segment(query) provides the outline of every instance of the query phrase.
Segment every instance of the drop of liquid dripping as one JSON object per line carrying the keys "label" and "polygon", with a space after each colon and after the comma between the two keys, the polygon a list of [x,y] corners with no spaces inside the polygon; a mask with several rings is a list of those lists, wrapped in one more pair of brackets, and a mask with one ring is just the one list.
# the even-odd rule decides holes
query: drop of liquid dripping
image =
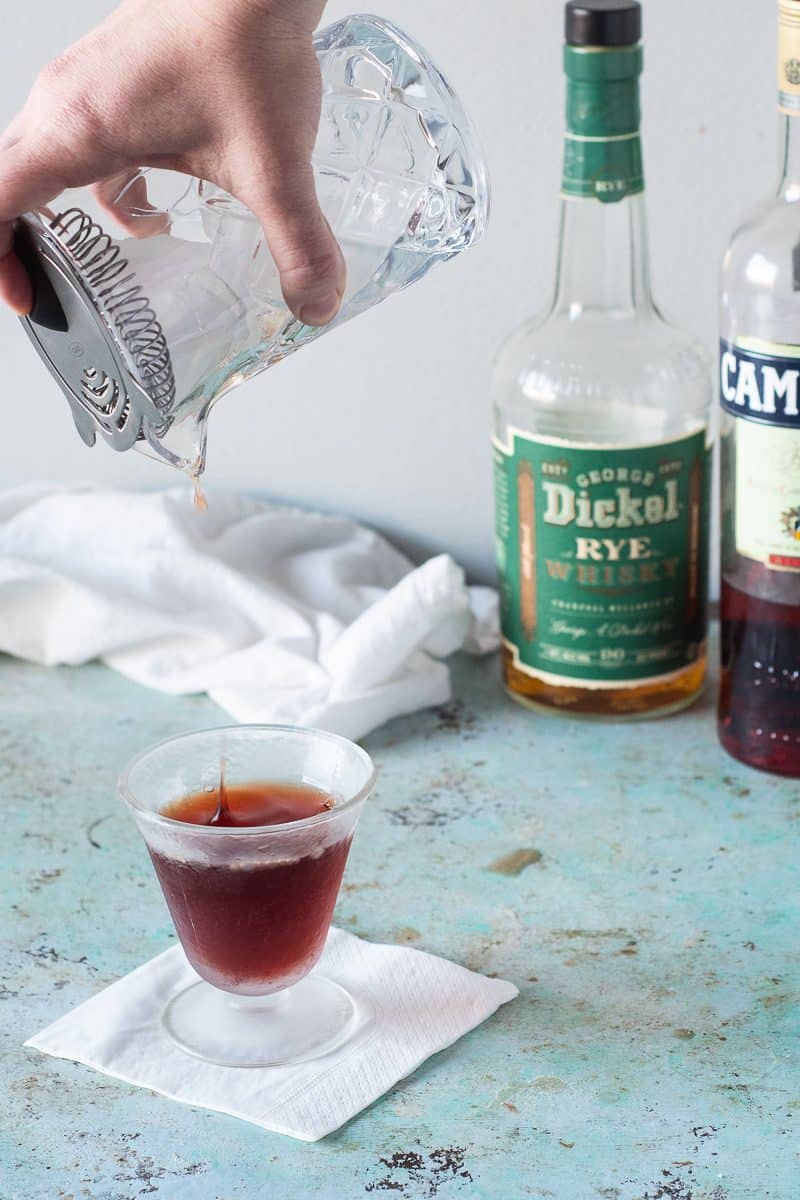
{"label": "drop of liquid dripping", "polygon": [[203,512],[207,511],[208,507],[208,502],[200,483],[200,476],[194,473],[191,477],[194,491],[194,505],[197,510]]}
{"label": "drop of liquid dripping", "polygon": [[232,824],[231,815],[228,799],[227,790],[225,783],[225,758],[221,758],[219,782],[217,792],[217,809],[209,824],[213,826],[218,825],[223,825],[227,826]]}

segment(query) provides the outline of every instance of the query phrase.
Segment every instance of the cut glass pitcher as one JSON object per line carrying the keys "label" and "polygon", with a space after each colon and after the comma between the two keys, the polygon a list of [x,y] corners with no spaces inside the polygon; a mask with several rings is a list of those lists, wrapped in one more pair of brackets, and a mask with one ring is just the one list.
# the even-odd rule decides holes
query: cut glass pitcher
{"label": "cut glass pitcher", "polygon": [[347,286],[338,318],[322,329],[304,325],[291,314],[282,297],[278,274],[257,219],[243,205],[215,185],[170,171],[145,169],[132,174],[113,202],[100,204],[92,188],[65,192],[45,210],[27,214],[17,224],[16,245],[34,280],[35,306],[23,321],[33,343],[67,395],[80,436],[93,445],[98,433],[115,449],[137,448],[197,476],[204,468],[208,410],[220,396],[333,328],[421,278],[431,267],[462,252],[482,235],[488,215],[488,177],[470,125],[448,82],[423,49],[388,21],[370,16],[351,16],[319,32],[314,39],[323,79],[322,115],[312,163],[321,206],[342,248],[347,263]]}

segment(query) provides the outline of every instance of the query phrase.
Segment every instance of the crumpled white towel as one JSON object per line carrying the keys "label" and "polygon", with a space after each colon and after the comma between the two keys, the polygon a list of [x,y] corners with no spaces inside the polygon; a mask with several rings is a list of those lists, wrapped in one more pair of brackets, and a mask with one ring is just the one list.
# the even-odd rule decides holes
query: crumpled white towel
{"label": "crumpled white towel", "polygon": [[497,647],[497,597],[489,588],[466,588],[462,569],[446,554],[416,568],[379,535],[347,519],[270,505],[234,494],[211,493],[207,513],[195,510],[188,486],[157,493],[36,488],[0,492],[0,651],[47,665],[83,663],[96,658],[142,684],[176,694],[205,692],[238,721],[295,723],[321,727],[357,739],[394,716],[446,701],[450,694],[449,670],[440,660],[461,647],[479,653]]}

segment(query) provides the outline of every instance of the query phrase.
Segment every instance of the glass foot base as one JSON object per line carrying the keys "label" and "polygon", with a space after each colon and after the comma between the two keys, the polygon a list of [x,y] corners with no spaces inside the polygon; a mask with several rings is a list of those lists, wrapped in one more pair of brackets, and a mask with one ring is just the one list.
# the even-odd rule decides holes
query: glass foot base
{"label": "glass foot base", "polygon": [[321,976],[311,975],[292,987],[272,995],[259,997],[241,996],[225,992],[201,981],[190,985],[171,1000],[164,1011],[163,1023],[169,1036],[186,1053],[218,1065],[237,1067],[262,1067],[286,1065],[311,1060],[325,1055],[348,1040],[356,1025],[356,1006],[350,994],[337,984]]}

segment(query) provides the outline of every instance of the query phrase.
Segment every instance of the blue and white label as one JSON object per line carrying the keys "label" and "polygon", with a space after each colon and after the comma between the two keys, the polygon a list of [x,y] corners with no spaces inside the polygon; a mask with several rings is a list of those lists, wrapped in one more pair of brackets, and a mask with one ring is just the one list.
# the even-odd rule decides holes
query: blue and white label
{"label": "blue and white label", "polygon": [[722,340],[720,352],[720,396],[722,407],[733,415],[777,427],[800,429],[800,358],[782,357],[736,346]]}
{"label": "blue and white label", "polygon": [[800,346],[774,344],[743,336],[736,345],[722,340],[720,360],[720,396],[723,410],[740,419],[723,435],[733,456],[730,462],[731,533],[736,553],[776,571],[800,573]]}

